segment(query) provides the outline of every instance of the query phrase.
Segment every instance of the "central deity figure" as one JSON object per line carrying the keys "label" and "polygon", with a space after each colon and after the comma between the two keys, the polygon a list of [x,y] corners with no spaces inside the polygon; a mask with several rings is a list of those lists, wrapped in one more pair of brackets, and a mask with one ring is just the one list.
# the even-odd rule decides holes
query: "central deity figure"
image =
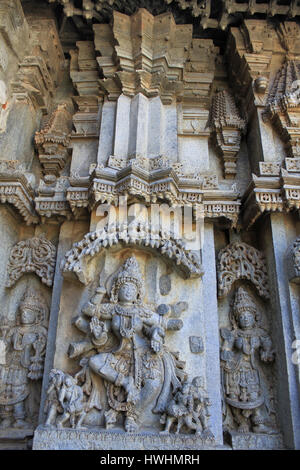
{"label": "central deity figure", "polygon": [[[90,319],[88,323],[81,317],[74,323],[79,329],[87,331],[90,337],[90,345],[84,347],[90,351],[80,363],[85,365],[77,378],[86,381],[91,371],[103,379],[106,387],[109,409],[105,413],[105,419],[107,427],[115,423],[120,412],[125,414],[125,430],[129,432],[135,432],[140,424],[139,419],[148,408],[154,413],[160,414],[164,413],[171,395],[181,387],[181,381],[186,377],[183,368],[184,364],[178,360],[175,354],[168,351],[164,344],[165,330],[179,330],[182,326],[182,321],[178,319],[167,318],[163,315],[152,310],[142,302],[144,288],[142,275],[136,257],[129,257],[116,274],[111,287],[109,303],[101,303],[104,291],[99,296],[99,290],[95,297],[83,308],[82,313]],[[78,343],[72,343],[70,357],[84,357]],[[90,398],[90,402],[96,399]]]}

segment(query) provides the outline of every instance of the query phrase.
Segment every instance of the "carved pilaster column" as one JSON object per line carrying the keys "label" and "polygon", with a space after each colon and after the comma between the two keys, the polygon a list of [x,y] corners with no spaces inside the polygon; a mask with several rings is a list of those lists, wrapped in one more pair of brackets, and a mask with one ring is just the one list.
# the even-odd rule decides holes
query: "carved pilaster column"
{"label": "carved pilaster column", "polygon": [[203,277],[203,291],[205,296],[204,309],[204,315],[206,342],[206,356],[207,386],[211,399],[212,405],[210,410],[212,417],[212,429],[217,440],[221,443],[223,442],[222,421],[222,406],[220,374],[220,366],[219,353],[220,347],[218,310],[216,272],[215,252],[214,231],[213,223],[207,222],[204,226],[203,262],[206,268]]}
{"label": "carved pilaster column", "polygon": [[292,356],[295,350],[292,348],[292,344],[297,336],[293,319],[293,314],[295,298],[293,296],[288,284],[286,251],[291,242],[292,233],[291,232],[289,216],[282,214],[278,214],[272,213],[263,228],[264,236],[262,239],[268,263],[268,267],[271,292],[275,293],[271,297],[272,318],[274,337],[274,342],[276,342],[278,383],[276,393],[277,391],[279,425],[283,429],[285,444],[291,448],[299,448],[300,442],[300,412],[299,379],[297,375],[297,366],[293,363]]}

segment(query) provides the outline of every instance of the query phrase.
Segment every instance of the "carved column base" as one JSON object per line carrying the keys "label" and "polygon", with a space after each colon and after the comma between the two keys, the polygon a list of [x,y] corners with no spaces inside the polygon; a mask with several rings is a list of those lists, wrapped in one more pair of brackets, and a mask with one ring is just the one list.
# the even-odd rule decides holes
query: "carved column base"
{"label": "carved column base", "polygon": [[281,434],[269,434],[247,433],[240,433],[231,431],[225,433],[225,441],[231,446],[233,450],[275,450],[284,449],[283,439]]}
{"label": "carved column base", "polygon": [[98,430],[94,428],[85,430],[67,429],[51,429],[44,426],[39,426],[34,433],[33,450],[118,450],[122,449],[131,450],[209,450],[224,449],[227,447],[214,444],[212,440],[204,440],[200,437],[195,435],[171,434],[165,435],[161,435],[157,433],[144,432],[134,433],[126,433],[118,430],[112,431]]}

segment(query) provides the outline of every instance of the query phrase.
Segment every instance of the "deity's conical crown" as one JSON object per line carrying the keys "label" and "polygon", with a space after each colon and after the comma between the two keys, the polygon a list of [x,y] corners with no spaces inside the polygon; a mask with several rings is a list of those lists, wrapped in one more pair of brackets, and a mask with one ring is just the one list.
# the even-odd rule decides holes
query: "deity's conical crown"
{"label": "deity's conical crown", "polygon": [[142,286],[142,275],[140,270],[139,265],[135,257],[134,256],[127,259],[121,268],[121,269],[117,277],[117,282],[120,286],[121,285],[127,282],[132,282],[136,284],[139,288]]}
{"label": "deity's conical crown", "polygon": [[130,282],[136,285],[138,292],[139,296],[141,296],[143,289],[143,280],[139,265],[135,257],[133,256],[128,258],[125,262],[121,267],[114,281],[112,289],[112,297],[116,298],[116,294],[122,285]]}
{"label": "deity's conical crown", "polygon": [[235,297],[235,299],[233,307],[234,315],[237,317],[242,313],[247,310],[249,311],[249,310],[255,315],[257,311],[257,307],[251,297],[248,293],[244,288],[240,287],[237,291]]}

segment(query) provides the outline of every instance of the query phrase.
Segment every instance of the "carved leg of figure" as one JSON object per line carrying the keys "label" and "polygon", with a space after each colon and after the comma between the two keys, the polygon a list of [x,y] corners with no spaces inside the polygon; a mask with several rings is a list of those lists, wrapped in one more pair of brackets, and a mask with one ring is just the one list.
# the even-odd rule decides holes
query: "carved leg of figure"
{"label": "carved leg of figure", "polygon": [[119,373],[117,381],[115,382],[116,384],[120,383],[125,389],[127,393],[127,402],[134,404],[137,404],[139,397],[139,390],[135,387],[134,380],[132,376],[126,377]]}
{"label": "carved leg of figure", "polygon": [[4,429],[8,428],[12,426],[13,419],[12,412],[13,409],[12,406],[1,406],[0,414],[1,420],[0,429]]}
{"label": "carved leg of figure", "polygon": [[58,417],[57,424],[57,428],[63,428],[64,423],[70,418],[70,413],[66,412],[59,418]]}
{"label": "carved leg of figure", "polygon": [[84,411],[82,411],[79,416],[78,423],[77,421],[76,429],[85,429],[85,428],[82,424],[86,415],[86,412]]}
{"label": "carved leg of figure", "polygon": [[48,413],[47,420],[46,418],[45,426],[51,427],[55,428],[55,424],[57,416],[57,406],[54,404],[52,404]]}
{"label": "carved leg of figure", "polygon": [[168,434],[170,433],[170,429],[175,420],[175,417],[167,416],[167,420],[166,423],[165,428],[164,430],[159,433],[161,434]]}
{"label": "carved leg of figure", "polygon": [[201,411],[199,416],[199,420],[200,420],[203,432],[202,431],[202,436],[203,438],[213,440],[214,438],[214,436],[209,427],[208,423],[208,419],[204,411]]}
{"label": "carved leg of figure", "polygon": [[198,434],[202,433],[201,432],[201,428],[200,425],[199,425],[194,422],[193,421],[193,417],[190,415],[188,415],[184,417],[184,422],[185,424],[189,430],[193,430]]}
{"label": "carved leg of figure", "polygon": [[270,434],[274,433],[274,430],[267,425],[266,424],[266,419],[263,414],[263,411],[262,407],[258,407],[260,408],[255,409],[252,416],[253,432],[258,433]]}
{"label": "carved leg of figure", "polygon": [[154,379],[148,379],[144,381],[144,384],[140,391],[138,391],[138,399],[135,405],[135,411],[138,417],[146,408],[150,407],[154,408],[156,403],[159,392],[162,386],[162,381],[160,377]]}
{"label": "carved leg of figure", "polygon": [[133,433],[137,431],[138,427],[138,426],[134,418],[132,417],[126,417],[125,424],[125,428],[126,432]]}
{"label": "carved leg of figure", "polygon": [[70,424],[72,429],[75,429],[76,421],[75,422],[76,418],[76,414],[75,413],[71,413],[70,416]]}
{"label": "carved leg of figure", "polygon": [[248,418],[244,416],[242,410],[241,410],[237,408],[233,407],[231,408],[233,415],[234,419],[238,425],[238,431],[242,433],[246,433],[250,431],[249,427],[249,423]]}
{"label": "carved leg of figure", "polygon": [[117,372],[109,365],[110,359],[109,355],[105,354],[100,354],[95,356],[90,359],[89,364],[90,368],[96,373],[109,382],[116,384],[118,386],[122,386],[126,390],[127,394],[127,402],[135,403],[138,397],[138,392],[134,385],[132,376],[126,377],[122,374]]}
{"label": "carved leg of figure", "polygon": [[177,420],[177,428],[175,433],[178,434],[179,434],[183,425],[185,421],[186,420],[181,417],[178,417]]}
{"label": "carved leg of figure", "polygon": [[26,416],[24,402],[21,402],[14,405],[14,414],[15,422],[13,426],[16,428],[23,428],[30,427],[30,425],[29,423],[25,421],[25,414]]}
{"label": "carved leg of figure", "polygon": [[132,433],[137,431],[138,430],[138,426],[136,416],[134,411],[134,413],[129,411],[127,414],[125,421],[125,425],[124,425],[126,432]]}
{"label": "carved leg of figure", "polygon": [[104,413],[105,421],[105,425],[106,429],[108,429],[110,428],[116,423],[117,419],[118,413],[116,410],[110,409]]}

